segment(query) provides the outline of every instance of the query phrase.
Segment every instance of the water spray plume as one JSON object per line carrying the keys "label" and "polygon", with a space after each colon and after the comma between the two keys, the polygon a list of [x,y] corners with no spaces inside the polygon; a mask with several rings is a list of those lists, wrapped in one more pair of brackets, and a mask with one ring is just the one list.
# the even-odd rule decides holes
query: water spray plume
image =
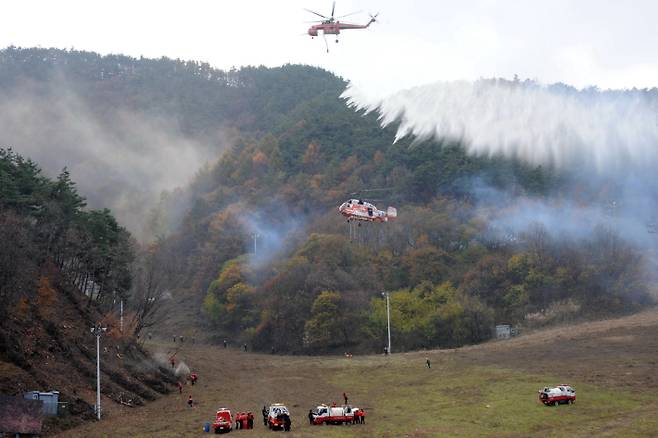
{"label": "water spray plume", "polygon": [[368,112],[377,111],[383,126],[399,123],[395,140],[410,136],[419,141],[433,139],[459,139],[469,154],[480,156],[501,156],[520,159],[533,165],[554,165],[559,168],[585,167],[604,173],[631,168],[650,168],[658,163],[658,89],[644,90],[606,91],[590,88],[579,91],[563,84],[547,86],[530,81],[513,81],[493,80],[442,82],[397,92],[385,98],[372,98],[351,85],[342,95],[351,107]]}

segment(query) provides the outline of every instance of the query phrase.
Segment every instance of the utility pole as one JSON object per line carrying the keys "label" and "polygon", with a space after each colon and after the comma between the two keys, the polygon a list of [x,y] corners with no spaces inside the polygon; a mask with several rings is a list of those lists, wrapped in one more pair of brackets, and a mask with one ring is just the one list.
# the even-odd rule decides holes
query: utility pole
{"label": "utility pole", "polygon": [[257,238],[261,237],[260,236],[260,234],[256,232],[252,234],[254,241],[254,255],[257,255]]}
{"label": "utility pole", "polygon": [[96,326],[91,328],[91,333],[96,336],[97,360],[97,397],[95,409],[97,415],[97,419],[100,420],[101,418],[100,379],[100,335],[108,329],[104,327],[101,327],[101,323],[97,323]]}
{"label": "utility pole", "polygon": [[388,341],[388,350],[387,350],[390,355],[391,351],[391,333],[390,312],[390,296],[389,292],[382,292],[382,296],[386,298],[387,316]]}

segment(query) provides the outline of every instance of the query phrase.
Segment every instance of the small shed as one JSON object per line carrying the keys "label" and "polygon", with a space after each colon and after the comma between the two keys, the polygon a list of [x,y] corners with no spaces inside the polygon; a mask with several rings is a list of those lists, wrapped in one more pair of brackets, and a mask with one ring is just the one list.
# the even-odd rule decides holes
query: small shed
{"label": "small shed", "polygon": [[12,434],[37,435],[41,434],[43,417],[43,401],[39,400],[30,400],[19,397],[0,395],[0,435],[5,434]]}
{"label": "small shed", "polygon": [[57,416],[58,412],[59,391],[42,392],[40,391],[31,391],[24,393],[24,398],[31,400],[41,400],[43,403],[43,414],[50,416]]}
{"label": "small shed", "polygon": [[496,325],[495,330],[497,339],[507,339],[511,337],[511,325],[507,324],[499,324],[501,325]]}

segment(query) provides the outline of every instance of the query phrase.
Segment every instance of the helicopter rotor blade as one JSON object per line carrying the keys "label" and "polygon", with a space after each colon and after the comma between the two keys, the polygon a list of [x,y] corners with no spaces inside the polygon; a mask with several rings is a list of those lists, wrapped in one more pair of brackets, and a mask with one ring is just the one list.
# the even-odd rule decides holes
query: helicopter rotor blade
{"label": "helicopter rotor blade", "polygon": [[321,14],[311,10],[304,8],[305,11],[309,12],[325,19],[327,19],[329,18]]}
{"label": "helicopter rotor blade", "polygon": [[389,191],[394,189],[392,188],[375,188],[371,189],[363,189],[359,191],[355,192],[352,192],[351,195],[356,195],[368,192],[372,192]]}
{"label": "helicopter rotor blade", "polygon": [[344,18],[349,16],[357,14],[363,12],[361,9],[360,11],[356,11],[348,14],[346,14],[342,16],[336,17],[338,19]]}
{"label": "helicopter rotor blade", "polygon": [[332,6],[332,10],[331,17],[333,20],[334,16],[335,4],[336,2],[334,1]]}

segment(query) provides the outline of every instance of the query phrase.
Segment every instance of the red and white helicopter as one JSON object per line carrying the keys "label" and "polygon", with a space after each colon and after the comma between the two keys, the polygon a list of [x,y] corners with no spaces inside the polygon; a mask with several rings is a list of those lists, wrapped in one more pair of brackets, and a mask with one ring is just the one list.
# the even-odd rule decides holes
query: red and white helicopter
{"label": "red and white helicopter", "polygon": [[355,220],[359,221],[378,222],[386,222],[397,217],[397,210],[393,207],[388,207],[386,211],[380,210],[372,204],[366,201],[357,199],[350,199],[339,206],[338,211],[350,221]]}
{"label": "red and white helicopter", "polygon": [[327,47],[327,52],[329,51],[326,39],[326,34],[332,34],[336,35],[336,43],[338,43],[338,36],[341,30],[360,29],[366,29],[374,22],[376,22],[376,18],[379,14],[370,15],[371,18],[369,22],[365,24],[355,24],[340,22],[339,19],[358,13],[359,12],[355,12],[334,18],[335,4],[334,0],[330,17],[325,16],[312,10],[306,9],[305,10],[324,19],[312,22],[320,24],[314,24],[306,31],[312,38],[318,36],[319,32],[321,31]]}

